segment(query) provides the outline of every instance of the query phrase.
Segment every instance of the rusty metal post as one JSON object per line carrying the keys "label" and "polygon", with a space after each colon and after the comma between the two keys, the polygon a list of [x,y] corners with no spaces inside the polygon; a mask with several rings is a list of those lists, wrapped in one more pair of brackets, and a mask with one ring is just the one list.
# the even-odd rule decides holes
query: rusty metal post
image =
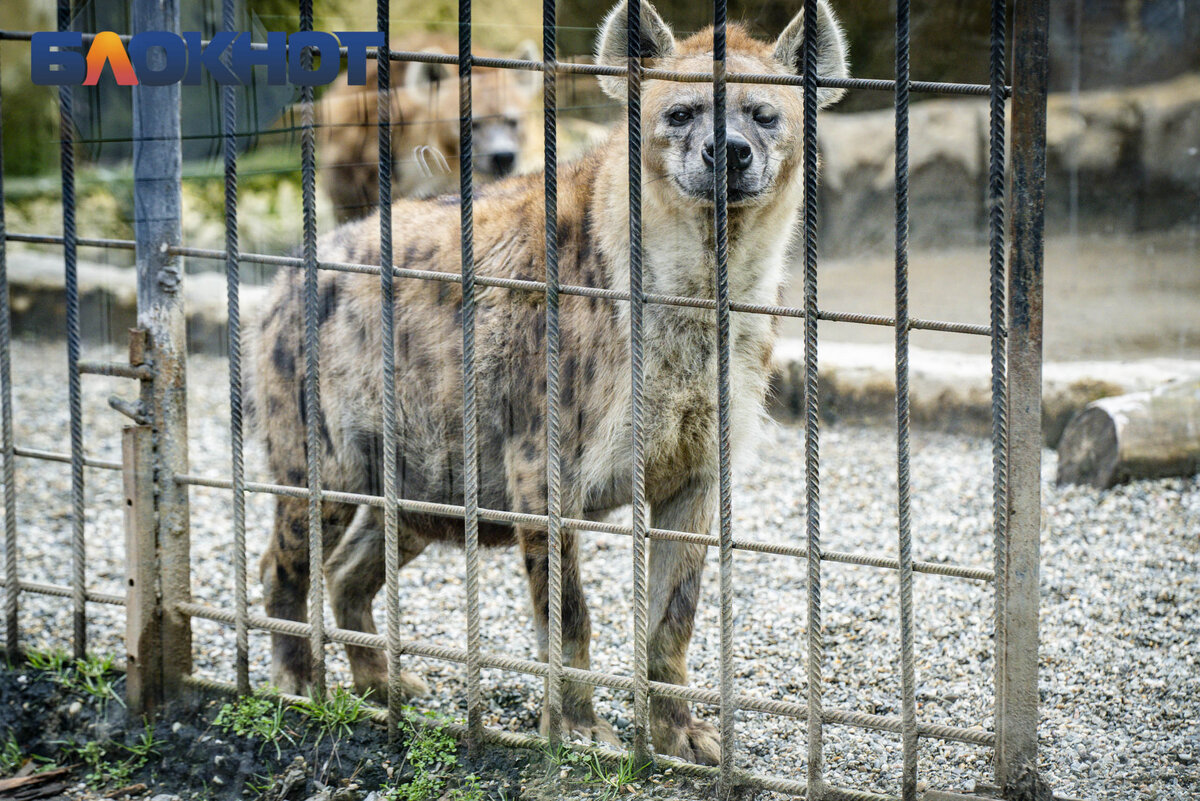
{"label": "rusty metal post", "polygon": [[[162,692],[168,700],[182,689],[182,678],[191,671],[191,645],[190,618],[177,610],[177,604],[190,601],[188,488],[174,479],[187,472],[186,339],[182,259],[175,252],[181,242],[181,188],[180,85],[151,86],[144,83],[133,88],[134,136],[134,202],[139,326],[148,332],[147,357],[153,369],[153,380],[143,387],[143,400],[152,420],[158,559],[162,612]],[[132,0],[132,33],[152,30],[179,32],[179,0]],[[163,56],[151,51],[150,60]]]}
{"label": "rusty metal post", "polygon": [[1006,535],[997,558],[997,594],[996,779],[1006,799],[1049,799],[1049,791],[1037,774],[1039,561],[1040,557],[1041,405],[1043,310],[1043,241],[1045,184],[1048,0],[1021,0],[1015,4],[1012,121],[1012,246],[1010,258],[1007,346],[1009,414],[1007,516]]}
{"label": "rusty metal post", "polygon": [[126,547],[126,651],[127,655],[126,694],[128,708],[135,714],[146,714],[162,702],[162,642],[161,617],[158,599],[158,571],[157,534],[154,493],[155,489],[154,438],[153,429],[147,425],[124,427],[122,441]]}

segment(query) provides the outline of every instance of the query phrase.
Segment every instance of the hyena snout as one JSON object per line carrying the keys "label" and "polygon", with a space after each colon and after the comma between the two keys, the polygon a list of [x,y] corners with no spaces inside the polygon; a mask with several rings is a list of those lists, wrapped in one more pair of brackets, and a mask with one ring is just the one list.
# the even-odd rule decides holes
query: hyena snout
{"label": "hyena snout", "polygon": [[512,173],[516,165],[517,155],[515,151],[498,151],[483,156],[481,166],[484,172],[494,177],[504,177]]}
{"label": "hyena snout", "polygon": [[[754,159],[754,152],[750,142],[736,132],[730,131],[726,134],[727,168],[730,173],[738,173],[746,171],[752,166]],[[704,163],[712,170],[715,166],[715,137],[709,136],[706,140],[703,147],[702,156]]]}

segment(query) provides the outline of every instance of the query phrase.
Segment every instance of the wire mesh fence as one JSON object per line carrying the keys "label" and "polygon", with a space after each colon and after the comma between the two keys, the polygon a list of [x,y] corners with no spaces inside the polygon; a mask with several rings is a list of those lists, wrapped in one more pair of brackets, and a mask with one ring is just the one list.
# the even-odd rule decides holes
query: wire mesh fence
{"label": "wire mesh fence", "polygon": [[[658,765],[717,780],[723,793],[744,785],[817,799],[891,797],[870,791],[831,786],[825,778],[826,727],[844,726],[896,733],[902,737],[901,799],[918,798],[920,740],[945,740],[995,748],[995,792],[1015,797],[1028,770],[1036,770],[1036,689],[1041,335],[1041,204],[1044,173],[1047,3],[1035,0],[1016,4],[1011,38],[1006,0],[993,0],[989,83],[976,85],[911,81],[908,1],[896,3],[896,80],[823,77],[817,73],[818,26],[805,25],[798,76],[727,71],[727,1],[715,0],[711,73],[659,69],[643,64],[641,1],[628,2],[626,66],[559,62],[555,0],[543,4],[543,61],[472,56],[471,0],[459,0],[457,55],[379,49],[368,55],[378,60],[378,263],[322,260],[318,252],[314,94],[303,87],[299,107],[303,236],[298,257],[245,252],[239,246],[238,91],[229,85],[221,93],[225,248],[186,247],[180,233],[181,136],[178,85],[134,87],[134,239],[80,238],[76,225],[74,122],[71,87],[59,91],[63,227],[61,234],[6,230],[0,201],[0,373],[3,385],[6,649],[21,653],[18,611],[24,592],[69,599],[76,655],[88,649],[88,603],[126,605],[131,701],[148,708],[191,687],[250,693],[249,635],[256,630],[308,639],[314,692],[324,692],[326,643],[340,643],[383,651],[388,665],[388,704],[376,716],[394,727],[402,719],[402,667],[413,656],[465,665],[468,719],[449,728],[470,741],[536,747],[546,740],[483,725],[482,668],[545,677],[549,743],[563,742],[563,689],[568,682],[633,693],[633,756],[640,764],[652,760],[651,698],[677,699],[717,708],[721,759],[713,768],[658,755]],[[800,231],[804,305],[796,307],[735,301],[730,293],[726,120],[729,84],[793,85],[802,92],[804,198],[817,198],[818,91],[824,88],[895,94],[895,312],[887,316],[823,309],[818,302],[817,202],[804,203]],[[462,503],[403,497],[395,458],[384,457],[379,494],[340,491],[322,485],[321,408],[320,276],[323,272],[378,275],[382,350],[382,454],[397,453],[396,282],[419,281],[461,286]],[[909,332],[931,330],[990,338],[992,359],[992,568],[915,559],[910,505]],[[908,300],[908,110],[913,92],[988,97],[990,106],[988,165],[990,321],[984,323],[921,319],[910,314]],[[895,330],[897,511],[895,555],[822,548],[819,322],[891,327]],[[804,320],[805,536],[796,545],[760,542],[735,536],[731,458],[731,321],[736,314]],[[713,311],[716,321],[718,498],[716,534],[650,526],[646,488],[644,360],[646,308],[654,305]],[[652,81],[711,84],[714,110],[713,294],[696,297],[646,292],[643,276],[643,146],[642,87]],[[632,523],[628,525],[575,518],[564,507],[562,299],[581,296],[628,309]],[[482,275],[475,269],[472,72],[475,67],[536,72],[543,80],[545,280]],[[558,78],[564,75],[613,76],[626,79],[628,142],[628,290],[562,282],[559,269]],[[480,399],[477,392],[477,298],[490,287],[545,302],[546,447],[544,515],[485,506],[478,486]],[[458,70],[461,272],[414,269],[394,255],[408,233],[393,223],[392,64],[414,62],[454,65]],[[305,471],[296,485],[246,481],[241,267],[250,263],[302,274]],[[64,257],[70,421],[68,454],[24,447],[14,441],[6,246],[10,242],[61,246]],[[914,646],[914,572],[989,583],[994,587],[995,730],[922,721],[918,713]],[[861,565],[897,576],[901,714],[883,716],[825,705],[823,611],[839,600],[821,597],[825,562]],[[740,693],[734,672],[736,591],[733,563],[738,550],[802,561],[806,576],[806,696],[801,702]],[[716,691],[655,680],[649,672],[647,553],[653,541],[685,543],[718,552],[720,635],[719,687]],[[564,664],[562,557],[566,536],[591,531],[630,538],[633,672],[627,675]],[[229,477],[192,474],[187,453],[184,257],[224,264],[227,285],[230,440]],[[482,651],[479,566],[481,522],[545,532],[548,561],[548,641],[545,661]],[[467,640],[453,645],[407,638],[399,611],[400,527],[403,513],[463,521]],[[331,502],[383,509],[385,622],[383,635],[325,625],[323,506]],[[307,510],[308,612],[306,621],[254,614],[248,609],[245,502],[250,492],[304,500]],[[82,247],[130,250],[137,256],[139,329],[132,338],[129,364],[83,361],[80,352],[77,252]],[[22,580],[15,477],[19,458],[70,463],[72,520],[69,586]],[[129,585],[126,597],[87,588],[84,482],[86,469],[124,471]],[[188,492],[193,486],[230,490],[235,593],[232,610],[192,601]],[[806,729],[808,757],[804,779],[750,773],[740,766],[735,722],[740,711],[791,717]],[[121,463],[85,457],[80,381],[93,373],[139,381],[140,400],[116,409],[131,417]],[[235,628],[236,657],[230,682],[192,676],[191,619],[206,619]],[[178,1],[132,0],[132,30],[179,30]],[[313,30],[312,0],[297,0],[301,31]],[[222,30],[236,31],[235,3],[223,0]],[[58,0],[58,29],[72,26],[71,0]],[[389,0],[378,0],[378,31],[391,29]],[[818,0],[804,0],[805,20],[818,19]],[[28,33],[0,31],[0,39],[28,40]],[[620,752],[588,748],[603,759],[620,759]],[[1006,43],[1014,43],[1011,73]]]}

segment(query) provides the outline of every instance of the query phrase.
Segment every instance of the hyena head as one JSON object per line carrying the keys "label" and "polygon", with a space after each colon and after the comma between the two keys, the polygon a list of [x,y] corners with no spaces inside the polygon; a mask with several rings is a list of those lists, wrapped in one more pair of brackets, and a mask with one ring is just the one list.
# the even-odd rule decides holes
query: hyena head
{"label": "hyena head", "polygon": [[[484,178],[502,178],[518,170],[528,139],[529,121],[540,84],[540,75],[531,71],[475,68],[472,72],[472,152],[474,172]],[[409,63],[404,76],[404,89],[411,103],[429,106],[429,119],[436,120],[436,130],[430,132],[428,143],[438,149],[450,161],[457,161],[459,148],[459,105],[456,69],[444,64]],[[533,44],[525,41],[508,57],[526,60],[541,60]]]}
{"label": "hyena head", "polygon": [[[726,120],[728,200],[731,205],[765,204],[792,185],[802,157],[803,96],[801,87],[731,83],[727,85]],[[687,83],[654,80],[644,82],[641,93],[646,183],[661,182],[671,186],[688,201],[711,204],[714,191],[713,89],[711,82]],[[805,17],[802,10],[772,44],[753,39],[740,25],[727,26],[727,72],[790,75],[801,73]],[[713,33],[710,28],[679,42],[654,9],[647,2],[641,2],[640,49],[648,67],[694,73],[713,72]],[[820,0],[817,17],[817,74],[823,78],[848,78],[847,46],[839,24],[827,2]],[[606,18],[597,41],[597,61],[602,64],[624,67],[627,63],[627,5],[621,2]],[[625,78],[600,77],[601,86],[610,97],[625,101]],[[818,107],[829,106],[843,96],[843,89],[819,88]]]}

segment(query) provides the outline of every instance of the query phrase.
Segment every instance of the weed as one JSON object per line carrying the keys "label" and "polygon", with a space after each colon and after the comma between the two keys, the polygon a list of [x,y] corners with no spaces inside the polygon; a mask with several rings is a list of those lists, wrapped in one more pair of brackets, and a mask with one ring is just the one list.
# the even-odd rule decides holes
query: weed
{"label": "weed", "polygon": [[484,795],[484,791],[479,779],[475,774],[469,774],[462,782],[459,787],[451,789],[447,797],[449,801],[483,801]]}
{"label": "weed", "polygon": [[[88,785],[95,788],[111,785],[123,786],[129,783],[133,775],[144,767],[151,756],[158,756],[162,742],[155,737],[153,726],[149,721],[145,721],[143,731],[132,745],[126,745],[107,740],[102,741],[94,740],[82,744],[64,743],[64,751],[68,756],[76,758],[88,768],[85,778]],[[119,750],[128,755],[123,758],[116,758]]]}
{"label": "weed", "polygon": [[10,730],[1,750],[0,751],[0,775],[7,775],[13,773],[23,764],[24,760],[22,751],[16,739],[15,732]]}
{"label": "weed", "polygon": [[88,655],[85,659],[72,660],[64,651],[58,650],[43,651],[31,650],[25,656],[30,667],[49,675],[51,679],[67,690],[95,698],[103,705],[112,700],[125,705],[115,688],[120,679],[120,672],[111,656]]}
{"label": "weed", "polygon": [[591,755],[587,760],[588,773],[586,781],[590,783],[597,783],[603,786],[602,799],[606,801],[611,801],[618,798],[622,794],[637,780],[650,763],[643,764],[640,768],[636,766],[632,756],[626,756],[621,759],[613,766],[605,765],[596,755]]}
{"label": "weed", "polygon": [[293,704],[291,709],[306,716],[309,722],[317,731],[317,745],[326,736],[330,736],[335,740],[353,733],[352,726],[369,714],[366,699],[370,693],[360,697],[344,686],[334,685],[327,697],[321,698],[314,695],[307,700]]}
{"label": "weed", "polygon": [[123,705],[124,703],[114,688],[119,676],[112,656],[88,655],[85,659],[75,660],[73,673],[63,672],[67,679],[61,682],[69,689],[96,698],[103,704],[112,698]]}
{"label": "weed", "polygon": [[66,652],[61,650],[30,650],[25,655],[27,662],[31,668],[44,672],[55,674],[55,678],[65,673],[66,667],[70,660]]}
{"label": "weed", "polygon": [[222,706],[212,724],[224,733],[261,740],[264,747],[268,742],[274,745],[278,758],[282,757],[281,739],[293,744],[295,741],[291,733],[285,726],[285,708],[282,700],[272,692],[260,692],[252,695],[244,696]]}
{"label": "weed", "polygon": [[257,797],[265,796],[272,787],[274,783],[274,777],[270,774],[255,774],[246,780],[244,786],[247,791]]}
{"label": "weed", "polygon": [[405,760],[413,769],[412,778],[407,783],[388,787],[383,792],[383,801],[430,801],[444,797],[452,801],[483,801],[483,790],[477,776],[470,774],[457,786],[447,791],[447,786],[458,763],[458,743],[445,729],[437,715],[431,712],[420,713],[428,722],[419,720],[418,714],[410,711],[404,725],[411,737]]}

